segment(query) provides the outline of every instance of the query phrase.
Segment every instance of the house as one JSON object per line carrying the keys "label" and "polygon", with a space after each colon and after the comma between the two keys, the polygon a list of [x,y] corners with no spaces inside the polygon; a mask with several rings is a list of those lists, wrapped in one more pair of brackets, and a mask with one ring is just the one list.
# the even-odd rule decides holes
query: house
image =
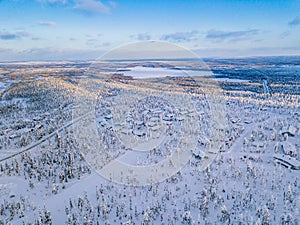
{"label": "house", "polygon": [[291,125],[286,129],[285,128],[282,132],[282,135],[287,134],[289,135],[287,136],[295,136],[297,129],[297,128]]}
{"label": "house", "polygon": [[146,134],[146,130],[142,128],[134,128],[132,132],[133,134],[139,136],[139,137],[147,135]]}
{"label": "house", "polygon": [[286,141],[282,142],[277,143],[278,150],[282,153],[286,154],[287,155],[293,156],[293,157],[297,156],[297,150],[295,146],[295,145],[290,142]]}
{"label": "house", "polygon": [[193,149],[192,152],[193,156],[197,159],[207,158],[207,157],[205,152],[199,149]]}
{"label": "house", "polygon": [[255,141],[251,143],[251,146],[258,148],[264,148],[265,146],[265,142],[259,141]]}
{"label": "house", "polygon": [[299,161],[295,158],[291,157],[287,155],[281,154],[274,154],[273,159],[274,157],[274,162],[278,164],[280,164],[290,169],[296,170],[300,170],[300,161]]}
{"label": "house", "polygon": [[209,147],[211,145],[210,140],[208,137],[204,136],[201,135],[198,140],[198,141],[202,146]]}
{"label": "house", "polygon": [[174,117],[175,119],[174,114],[170,113],[168,114],[166,114],[163,118],[163,120],[169,122],[169,121],[173,121]]}

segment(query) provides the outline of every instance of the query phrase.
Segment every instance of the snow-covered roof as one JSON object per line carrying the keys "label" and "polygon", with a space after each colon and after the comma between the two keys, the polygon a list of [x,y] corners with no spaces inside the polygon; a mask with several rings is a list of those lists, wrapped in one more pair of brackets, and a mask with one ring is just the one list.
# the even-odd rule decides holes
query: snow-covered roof
{"label": "snow-covered roof", "polygon": [[283,134],[287,133],[288,135],[293,136],[296,134],[297,128],[292,125],[290,125],[290,126],[282,131],[282,135]]}
{"label": "snow-covered roof", "polygon": [[193,155],[197,157],[204,158],[206,155],[207,154],[203,151],[199,149],[193,149],[192,151]]}
{"label": "snow-covered roof", "polygon": [[133,133],[138,136],[142,136],[146,134],[146,131],[143,129],[135,129],[134,128]]}
{"label": "snow-covered roof", "polygon": [[291,169],[300,170],[300,161],[299,161],[295,158],[291,157],[287,155],[281,154],[274,154],[274,156],[273,156],[276,161],[277,162],[282,164],[291,168]]}
{"label": "snow-covered roof", "polygon": [[280,144],[282,147],[285,154],[289,154],[289,153],[293,152],[293,153],[297,151],[295,145],[292,143],[288,141],[283,141],[285,142],[280,142]]}

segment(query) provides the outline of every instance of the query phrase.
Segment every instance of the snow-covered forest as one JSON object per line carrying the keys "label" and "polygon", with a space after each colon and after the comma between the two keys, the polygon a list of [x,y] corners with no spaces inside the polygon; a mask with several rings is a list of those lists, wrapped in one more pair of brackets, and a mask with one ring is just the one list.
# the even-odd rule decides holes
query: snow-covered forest
{"label": "snow-covered forest", "polygon": [[[220,89],[218,94],[221,99],[223,114],[217,152],[211,152],[217,139],[211,131],[211,108],[203,93],[192,91],[195,110],[190,109],[189,101],[185,105],[185,110],[179,109],[169,96],[151,97],[151,84],[146,80],[134,80],[110,74],[108,79],[97,79],[80,75],[38,75],[18,81],[14,76],[8,74],[0,77],[0,82],[8,84],[1,93],[0,114],[0,224],[30,224],[34,225],[55,224],[177,224],[300,224],[300,104],[299,95],[276,92],[263,94],[264,87],[262,83],[247,81],[250,85],[262,91],[237,91]],[[161,181],[140,185],[117,183],[100,174],[87,154],[91,146],[88,140],[78,139],[78,126],[88,115],[91,117],[97,131],[94,135],[98,137],[102,148],[108,150],[101,157],[108,161],[117,158],[121,162],[137,166],[153,165],[174,154],[176,146],[180,146],[180,138],[184,135],[185,127],[201,130],[195,136],[195,149],[191,149],[187,163]],[[92,113],[79,111],[79,115],[74,113],[79,107],[78,102],[90,102],[92,98],[95,104]],[[101,91],[95,94],[82,83],[98,87]],[[139,98],[131,97],[132,88],[144,94]],[[122,101],[136,102],[126,109],[121,108]],[[210,79],[213,85],[225,84],[231,81],[221,81]],[[212,156],[213,160],[203,167],[203,162]],[[160,87],[168,87],[168,82],[162,82]],[[170,167],[177,162],[169,160]],[[144,147],[150,151],[140,151]],[[272,83],[268,89],[272,92]],[[85,133],[85,138],[91,133]]]}

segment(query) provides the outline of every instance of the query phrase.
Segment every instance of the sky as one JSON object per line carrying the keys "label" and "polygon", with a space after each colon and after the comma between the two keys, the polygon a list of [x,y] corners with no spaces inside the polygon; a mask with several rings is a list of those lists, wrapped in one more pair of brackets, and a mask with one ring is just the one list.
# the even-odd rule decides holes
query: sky
{"label": "sky", "polygon": [[204,58],[213,57],[223,58],[257,56],[300,55],[300,0],[171,0],[149,0],[145,1],[129,0],[114,0],[110,1],[98,0],[0,0],[0,61],[78,60],[92,60],[111,50],[129,43],[152,40],[170,42],[190,50]]}

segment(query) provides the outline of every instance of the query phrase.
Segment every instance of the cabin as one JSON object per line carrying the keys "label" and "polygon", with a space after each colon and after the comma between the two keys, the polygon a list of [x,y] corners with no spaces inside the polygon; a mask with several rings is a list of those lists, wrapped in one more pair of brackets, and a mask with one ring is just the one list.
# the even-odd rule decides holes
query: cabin
{"label": "cabin", "polygon": [[274,154],[273,159],[274,157],[274,162],[278,164],[280,164],[290,169],[296,170],[300,170],[300,161],[299,161],[295,158],[291,157],[287,155],[281,154]]}
{"label": "cabin", "polygon": [[112,114],[107,114],[106,116],[105,114],[105,119],[109,120],[112,119]]}
{"label": "cabin", "polygon": [[285,142],[280,142],[276,144],[275,148],[277,147],[279,152],[283,153],[287,155],[289,155],[293,157],[296,157],[297,155],[297,150],[294,144],[291,143],[287,141],[283,141]]}
{"label": "cabin", "polygon": [[132,133],[135,135],[139,136],[140,137],[147,135],[146,134],[146,130],[142,128],[137,128],[133,129]]}
{"label": "cabin", "polygon": [[202,146],[209,147],[211,146],[211,143],[209,138],[205,136],[201,135],[198,140],[198,141]]}
{"label": "cabin", "polygon": [[265,147],[265,143],[261,141],[255,141],[251,143],[251,145],[252,147],[261,148]]}
{"label": "cabin", "polygon": [[121,133],[127,135],[131,134],[132,133],[132,129],[124,127],[121,129]]}
{"label": "cabin", "polygon": [[174,114],[168,113],[170,114],[166,114],[163,118],[163,120],[167,122],[172,121],[173,121],[174,117],[175,119]]}
{"label": "cabin", "polygon": [[207,158],[206,153],[199,149],[195,149],[193,150],[192,151],[192,155],[197,159],[201,160],[203,158]]}
{"label": "cabin", "polygon": [[285,128],[282,132],[282,135],[287,134],[289,136],[295,136],[297,130],[294,126],[290,125],[286,130]]}

